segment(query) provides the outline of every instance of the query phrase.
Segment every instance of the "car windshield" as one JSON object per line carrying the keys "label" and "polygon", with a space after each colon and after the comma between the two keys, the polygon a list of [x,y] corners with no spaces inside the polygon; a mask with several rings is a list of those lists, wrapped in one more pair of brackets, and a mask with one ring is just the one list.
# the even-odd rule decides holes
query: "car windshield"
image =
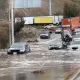
{"label": "car windshield", "polygon": [[23,49],[24,47],[24,45],[19,43],[15,43],[10,47],[12,48]]}

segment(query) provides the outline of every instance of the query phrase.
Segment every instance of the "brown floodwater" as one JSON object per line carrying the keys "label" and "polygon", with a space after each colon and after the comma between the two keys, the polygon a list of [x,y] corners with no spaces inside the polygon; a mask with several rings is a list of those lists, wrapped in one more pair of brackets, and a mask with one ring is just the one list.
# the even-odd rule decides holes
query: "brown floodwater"
{"label": "brown floodwater", "polygon": [[68,53],[54,53],[53,55],[53,52],[49,52],[51,53],[39,54],[31,54],[15,55],[17,54],[12,55],[8,55],[4,54],[0,55],[0,80],[64,80],[64,79],[68,74],[71,71],[76,67],[78,67],[80,64],[74,61],[74,60],[78,60],[79,63],[80,55],[71,55]]}

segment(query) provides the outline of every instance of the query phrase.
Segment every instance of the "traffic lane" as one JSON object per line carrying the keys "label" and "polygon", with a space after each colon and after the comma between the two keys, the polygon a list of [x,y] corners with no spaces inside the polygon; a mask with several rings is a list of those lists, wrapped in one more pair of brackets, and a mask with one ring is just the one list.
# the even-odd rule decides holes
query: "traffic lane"
{"label": "traffic lane", "polygon": [[[31,53],[27,53],[27,56],[28,54],[30,58],[31,56],[35,58],[36,55],[38,55],[42,57],[43,59],[43,56],[48,58],[51,57],[49,58],[56,60],[61,60],[62,63],[62,59],[63,61],[64,62],[69,60],[73,61],[72,60],[74,61],[74,59],[76,63],[76,60],[79,64],[80,56],[80,51],[76,51],[62,50],[51,50],[53,51],[49,50],[48,49],[46,45],[45,46],[43,45],[39,45],[35,47],[33,44],[33,48],[34,47]],[[1,55],[0,53],[0,56],[2,60],[7,58],[8,57],[7,54],[2,53]],[[17,57],[16,54],[15,56]],[[59,56],[58,57],[58,55],[59,55]],[[48,57],[48,56],[49,56],[49,57]],[[59,61],[59,62],[60,62],[60,61]]]}
{"label": "traffic lane", "polygon": [[28,67],[33,66],[35,64],[36,65],[37,64],[41,65],[39,64],[42,64],[40,67],[42,67],[42,65],[44,66],[45,64],[52,63],[76,63],[74,64],[79,63],[80,63],[80,54],[76,55],[78,54],[74,54],[70,53],[63,51],[65,52],[59,51],[61,52],[57,51],[49,51],[51,52],[47,51],[44,53],[43,51],[42,54],[40,53],[35,52],[34,54],[30,54],[16,55],[17,54],[11,55],[6,55],[2,56],[4,55],[0,56],[0,68],[6,68],[11,67],[9,68],[14,67],[20,67],[18,66],[22,67],[26,67],[24,66]]}
{"label": "traffic lane", "polygon": [[50,39],[42,39],[38,38],[38,42],[39,40],[38,44],[48,44],[52,42],[52,41],[57,39],[62,37],[60,36],[62,35],[58,34],[52,33],[50,37]]}
{"label": "traffic lane", "polygon": [[[12,70],[9,70],[10,72],[2,74],[2,76],[0,76],[0,79],[3,80],[45,80],[43,79],[50,80],[64,80],[65,77],[67,73],[71,71],[76,65],[72,64],[66,64],[62,63],[64,64],[54,64],[49,66],[45,68],[34,70],[36,69],[32,70],[28,70],[28,68],[19,68],[21,69],[17,68],[19,69],[15,68],[17,69],[12,68]],[[39,72],[35,72],[34,74],[34,71],[41,71]]]}
{"label": "traffic lane", "polygon": [[[40,60],[45,60],[46,59],[47,60],[48,59],[48,60],[51,60],[50,63],[52,60],[54,60],[53,62],[59,62],[59,63],[62,63],[66,61],[67,63],[75,63],[77,61],[79,63],[80,60],[80,51],[76,52],[75,51],[67,51],[67,50],[52,50],[52,51],[49,51],[47,48],[44,47],[44,48],[42,47],[42,50],[39,49],[35,50],[30,53],[27,53],[27,55],[24,54],[23,56],[25,61],[25,56],[27,57],[27,59],[29,59],[29,60],[35,60],[36,61],[36,60],[38,61],[37,59],[39,58]],[[4,55],[3,53],[0,57],[1,61],[3,61],[1,64],[3,66],[2,64],[6,63],[7,60],[5,61],[5,59],[7,59],[9,55]],[[13,61],[14,60],[14,62],[17,60],[18,60],[19,57],[18,57],[18,55],[14,55],[14,56],[12,55],[13,57],[11,59]],[[17,58],[14,60],[15,57]],[[58,56],[58,55],[60,55]],[[10,56],[10,57],[12,57]],[[5,62],[3,63],[3,62]],[[35,48],[36,49],[36,48]],[[38,52],[37,52],[38,51]],[[8,59],[9,60],[9,59]],[[12,59],[13,59],[13,60]],[[17,61],[18,62],[18,61]],[[47,62],[47,61],[46,61]]]}
{"label": "traffic lane", "polygon": [[[30,76],[35,74],[31,73],[36,70],[43,70],[45,73],[47,77],[47,75],[48,74],[45,69],[49,69],[50,71],[50,73],[49,71],[50,75],[48,75],[49,77],[46,79],[49,80],[54,78],[54,80],[58,79],[60,80],[61,78],[61,80],[65,77],[62,76],[65,74],[62,74],[67,72],[66,69],[70,69],[69,68],[68,66],[70,65],[72,69],[72,66],[79,66],[79,63],[74,63],[75,55],[74,57],[67,52],[65,54],[65,50],[63,53],[63,51],[61,52],[53,50],[54,51],[49,51],[47,48],[44,52],[44,47],[45,49],[44,44],[42,48],[43,50],[41,53],[38,49],[38,53],[36,50],[35,52],[36,47],[34,50],[34,52],[32,52],[26,55],[25,54],[21,55],[14,55],[10,56],[12,55],[7,55],[6,57],[6,61],[4,58],[5,56],[3,55],[4,56],[0,58],[1,63],[1,67],[0,70],[2,71],[0,71],[2,75],[1,76],[1,80],[4,79],[2,80],[8,79],[4,77],[9,76],[8,78],[10,78],[10,76],[13,80],[17,80],[14,79],[17,75],[22,74],[30,75]],[[32,79],[30,80],[35,80],[35,78],[39,78],[36,80],[41,79],[39,80],[44,80],[44,78],[40,79],[40,77],[36,75],[34,76],[36,77],[28,77],[29,80]],[[51,75],[52,72],[51,72],[53,69],[53,74],[54,73],[58,73],[59,70],[61,70],[59,74],[58,75],[54,75],[54,77],[52,73]],[[19,78],[20,80],[20,77],[19,75],[17,79],[18,80]],[[15,75],[16,76],[13,76],[13,72]],[[26,75],[24,79],[26,80],[26,76],[27,77]],[[42,74],[39,75],[42,77]],[[55,66],[56,65],[56,67],[52,67]],[[67,66],[67,67],[65,66],[66,64]],[[50,69],[52,68],[52,70],[50,70]],[[38,46],[40,47],[39,44]],[[28,71],[29,73],[26,72]],[[73,65],[74,64],[76,65]],[[65,72],[64,71],[65,69]]]}
{"label": "traffic lane", "polygon": [[[70,53],[66,52],[66,54],[64,50],[64,52],[62,51],[63,52],[59,51],[61,52],[55,51],[51,51],[53,52],[48,52],[44,53],[44,52],[41,54],[35,54],[37,53],[33,54],[29,54],[25,55],[26,54],[20,55],[15,55],[17,54],[11,55],[6,55],[6,59],[5,56],[0,57],[1,69],[0,67],[1,80],[3,79],[3,80],[7,79],[5,77],[11,78],[10,77],[15,80],[17,80],[13,78],[16,77],[18,74],[19,80],[20,78],[19,74],[23,73],[22,74],[28,75],[32,76],[31,75],[35,76],[35,77],[31,77],[31,80],[35,80],[35,78],[39,78],[39,79],[37,79],[38,80],[40,79],[41,80],[44,80],[44,78],[41,78],[41,79],[40,78],[36,73],[36,76],[35,74],[34,72],[33,74],[33,71],[40,70],[42,70],[46,76],[47,76],[47,73],[49,77],[46,78],[48,79],[46,80],[50,80],[54,78],[54,80],[58,80],[59,79],[64,80],[63,77],[64,79],[64,74],[66,75],[67,72],[71,69],[73,69],[73,67],[78,66],[80,65],[79,63],[75,63],[75,56],[73,57],[72,55],[66,56]],[[38,74],[42,77],[42,76],[44,77],[43,73]],[[46,70],[44,69],[49,69],[47,70],[51,72],[44,72],[46,71]],[[57,73],[55,74],[53,76],[53,73]],[[30,80],[30,77],[27,78]],[[15,74],[15,76],[12,75]],[[26,77],[28,76],[24,76]],[[16,79],[18,80],[18,78]],[[79,54],[78,55],[79,57]],[[50,76],[49,74],[50,73]]]}
{"label": "traffic lane", "polygon": [[[65,49],[63,50],[50,50],[51,55],[53,53],[54,56],[57,57],[58,57],[58,60],[60,56],[61,59],[64,59],[68,61],[68,59],[72,60],[70,59],[74,60],[75,64],[77,60],[77,63],[80,63],[79,60],[80,62],[80,51],[73,51]],[[57,56],[58,54],[59,56]]]}
{"label": "traffic lane", "polygon": [[38,51],[38,53],[41,53],[45,51],[46,51],[50,50],[48,49],[49,45],[55,43],[53,42],[57,40],[61,37],[60,34],[57,34],[53,33],[52,32],[51,37],[50,39],[39,39],[38,42],[32,43],[30,43],[31,53],[35,53],[33,52]]}

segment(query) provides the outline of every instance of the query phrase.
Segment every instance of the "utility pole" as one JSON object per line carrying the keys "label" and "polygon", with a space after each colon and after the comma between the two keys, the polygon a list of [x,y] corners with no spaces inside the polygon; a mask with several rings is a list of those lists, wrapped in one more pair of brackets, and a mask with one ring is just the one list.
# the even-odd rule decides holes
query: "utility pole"
{"label": "utility pole", "polygon": [[12,34],[12,45],[14,42],[14,5],[13,0],[11,0],[11,22]]}
{"label": "utility pole", "polygon": [[51,6],[52,0],[49,0],[49,16],[52,16],[52,4]]}
{"label": "utility pole", "polygon": [[9,0],[9,46],[11,46],[11,1]]}

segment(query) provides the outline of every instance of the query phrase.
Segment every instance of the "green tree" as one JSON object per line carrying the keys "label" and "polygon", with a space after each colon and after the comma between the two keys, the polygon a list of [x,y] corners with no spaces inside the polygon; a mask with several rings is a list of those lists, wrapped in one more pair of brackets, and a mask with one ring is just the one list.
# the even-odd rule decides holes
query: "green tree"
{"label": "green tree", "polygon": [[66,18],[71,17],[75,17],[79,15],[79,11],[78,7],[75,3],[71,3],[65,2],[64,7],[63,14],[64,12],[64,17]]}

